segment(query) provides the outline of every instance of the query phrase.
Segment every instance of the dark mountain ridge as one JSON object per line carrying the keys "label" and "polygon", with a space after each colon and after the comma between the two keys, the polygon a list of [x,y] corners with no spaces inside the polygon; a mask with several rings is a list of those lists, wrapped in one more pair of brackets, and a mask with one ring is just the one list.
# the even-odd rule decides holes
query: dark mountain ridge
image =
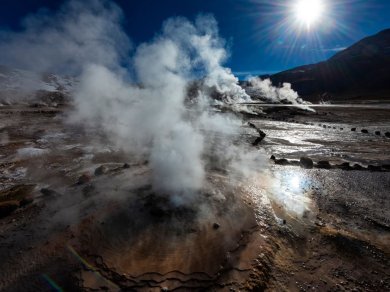
{"label": "dark mountain ridge", "polygon": [[386,29],[375,35],[365,38],[346,49],[336,54],[327,60],[316,64],[306,65],[298,67],[269,76],[260,76],[270,78],[274,84],[279,84],[285,82],[291,83],[293,89],[297,91],[299,95],[310,100],[319,100],[325,98],[333,100],[350,98],[351,99],[369,99],[375,96],[376,98],[390,100],[390,29]]}

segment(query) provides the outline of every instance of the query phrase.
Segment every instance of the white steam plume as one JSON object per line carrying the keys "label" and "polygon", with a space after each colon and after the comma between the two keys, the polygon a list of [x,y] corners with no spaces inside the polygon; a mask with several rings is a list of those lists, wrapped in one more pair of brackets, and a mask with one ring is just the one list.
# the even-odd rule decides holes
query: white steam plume
{"label": "white steam plume", "polygon": [[44,72],[68,74],[79,74],[86,63],[100,64],[108,67],[113,66],[118,66],[130,49],[130,41],[121,28],[120,23],[123,17],[121,9],[111,1],[90,0],[82,1],[73,0],[66,2],[55,15],[50,11],[41,9],[38,13],[24,19],[21,32],[0,31],[0,64],[16,68],[30,70],[36,72]]}
{"label": "white steam plume", "polygon": [[234,156],[224,159],[229,153],[230,141],[220,141],[220,146],[224,144],[225,149],[212,147],[213,136],[211,132],[239,135],[241,123],[234,116],[224,116],[214,113],[210,109],[211,100],[206,90],[199,89],[196,103],[190,109],[186,106],[187,88],[192,80],[198,77],[199,72],[205,75],[206,87],[215,86],[218,92],[223,93],[228,101],[239,100],[247,97],[233,75],[220,64],[226,54],[223,48],[223,42],[219,39],[215,20],[210,16],[199,16],[194,24],[183,18],[173,18],[164,23],[162,33],[153,40],[138,47],[132,61],[137,79],[132,81],[140,86],[130,85],[123,80],[125,76],[101,66],[89,66],[84,72],[80,81],[80,86],[76,93],[76,110],[71,119],[84,122],[91,126],[99,126],[109,133],[113,142],[126,151],[145,156],[149,160],[153,173],[153,186],[156,191],[173,194],[187,194],[202,189],[205,183],[205,166],[208,162],[203,159],[205,149],[212,153],[213,159],[226,162],[238,169],[239,161],[247,161],[240,158],[240,150],[236,147]]}
{"label": "white steam plume", "polygon": [[301,108],[308,110],[313,110],[308,106],[310,103],[303,101],[299,96],[297,92],[292,89],[290,83],[283,83],[281,87],[277,87],[272,85],[272,81],[269,79],[262,79],[258,77],[251,77],[248,81],[250,86],[246,89],[252,97],[256,97],[264,100],[271,103],[287,103],[297,105]]}
{"label": "white steam plume", "polygon": [[[223,102],[249,101],[249,97],[238,84],[238,80],[229,70],[221,65],[227,56],[223,41],[218,35],[217,23],[213,17],[205,15],[197,17],[194,23],[184,18],[171,18],[164,23],[161,33],[148,43],[142,44],[135,49],[133,55],[128,55],[130,41],[121,27],[122,12],[113,2],[93,0],[83,1],[72,0],[63,6],[56,15],[46,14],[30,17],[23,32],[7,36],[7,43],[1,42],[0,47],[9,61],[8,65],[39,70],[79,74],[79,83],[74,92],[74,110],[69,118],[72,123],[83,124],[87,130],[100,130],[108,137],[109,141],[126,152],[148,160],[152,171],[152,184],[155,191],[173,196],[176,200],[184,199],[202,189],[206,182],[205,176],[206,168],[215,161],[231,174],[233,178],[250,176],[254,170],[260,170],[262,166],[255,157],[264,157],[260,153],[249,148],[244,149],[233,142],[241,132],[242,123],[236,116],[219,114],[212,109],[213,100],[210,96],[214,89],[220,94]],[[203,80],[203,85],[199,87],[193,103],[188,103],[188,89],[193,80]],[[31,41],[31,47],[25,46]]]}

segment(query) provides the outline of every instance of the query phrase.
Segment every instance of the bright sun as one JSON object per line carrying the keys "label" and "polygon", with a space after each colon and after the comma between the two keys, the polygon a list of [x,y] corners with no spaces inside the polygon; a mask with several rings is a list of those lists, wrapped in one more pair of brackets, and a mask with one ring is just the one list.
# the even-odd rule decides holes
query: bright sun
{"label": "bright sun", "polygon": [[325,8],[323,1],[319,0],[297,0],[293,7],[293,11],[296,18],[299,23],[304,25],[309,29],[316,23],[320,20],[323,15]]}

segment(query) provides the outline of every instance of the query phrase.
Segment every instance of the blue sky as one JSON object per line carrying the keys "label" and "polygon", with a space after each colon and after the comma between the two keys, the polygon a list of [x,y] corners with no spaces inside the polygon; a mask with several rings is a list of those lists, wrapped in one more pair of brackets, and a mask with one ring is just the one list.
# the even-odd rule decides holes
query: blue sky
{"label": "blue sky", "polygon": [[[116,0],[115,2],[123,9],[125,16],[124,27],[133,42],[137,44],[151,39],[160,28],[163,21],[171,16],[183,16],[193,19],[198,13],[211,13],[218,20],[221,36],[226,39],[231,56],[226,65],[231,68],[241,78],[249,74],[255,75],[275,72],[301,65],[316,62],[323,60],[364,37],[390,27],[390,1],[386,0],[322,0],[327,7],[326,14],[310,31],[300,28],[291,21],[291,11],[287,6],[299,0],[198,0],[194,1],[174,0],[159,1],[155,0]],[[46,0],[1,0],[0,5],[0,25],[1,29],[16,30],[20,29],[20,21],[27,15],[36,12],[43,7],[53,10],[57,9],[64,1]]]}

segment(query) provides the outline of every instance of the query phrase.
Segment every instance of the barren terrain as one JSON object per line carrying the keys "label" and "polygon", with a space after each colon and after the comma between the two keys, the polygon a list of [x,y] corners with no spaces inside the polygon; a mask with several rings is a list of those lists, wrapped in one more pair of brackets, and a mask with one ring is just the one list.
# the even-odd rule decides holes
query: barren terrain
{"label": "barren terrain", "polygon": [[[66,124],[63,118],[67,113],[67,107],[9,106],[0,107],[0,216],[0,291],[120,291],[379,291],[390,290],[390,200],[390,139],[384,135],[390,130],[390,110],[385,108],[318,108],[316,113],[297,112],[288,108],[267,108],[268,115],[241,117],[267,133],[266,138],[255,147],[273,156],[250,181],[228,181],[225,170],[210,166],[207,171],[207,181],[202,191],[187,204],[173,204],[168,194],[155,194],[150,185],[150,169],[148,161],[138,160],[109,146],[105,149],[94,145],[104,143],[105,138]],[[240,143],[252,143],[259,134],[244,122],[245,132]],[[299,161],[302,156],[314,161],[313,167]]]}

